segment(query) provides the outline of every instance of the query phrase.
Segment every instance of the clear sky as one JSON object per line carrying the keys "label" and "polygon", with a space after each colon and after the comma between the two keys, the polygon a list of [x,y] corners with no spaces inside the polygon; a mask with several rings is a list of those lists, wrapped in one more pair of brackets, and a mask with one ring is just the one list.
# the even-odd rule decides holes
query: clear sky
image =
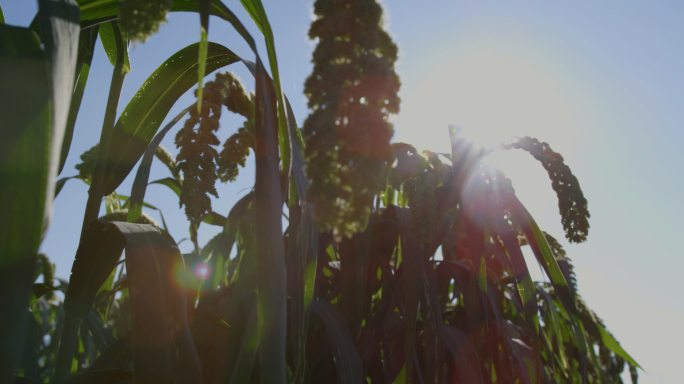
{"label": "clear sky", "polygon": [[[684,267],[681,238],[684,203],[680,196],[684,185],[681,168],[684,156],[678,148],[683,140],[684,102],[684,3],[676,1],[576,1],[572,2],[512,1],[421,1],[399,0],[385,2],[388,29],[401,50],[397,68],[402,80],[402,112],[393,119],[396,130],[395,141],[406,141],[424,149],[449,152],[447,124],[457,124],[474,139],[489,143],[515,136],[530,135],[546,142],[563,155],[580,182],[589,203],[591,229],[587,243],[575,246],[562,242],[576,266],[580,292],[624,346],[649,373],[641,375],[641,383],[681,383],[681,347],[684,343],[684,299],[680,274]],[[284,92],[288,95],[299,123],[308,115],[302,85],[311,70],[310,58],[313,47],[306,36],[311,18],[312,1],[263,1],[274,31]],[[500,153],[491,159],[509,175],[520,198],[543,228],[559,239],[564,239],[555,196],[543,168],[526,153]],[[119,113],[145,79],[170,55],[199,38],[197,14],[172,14],[160,33],[131,51],[132,72],[126,77]],[[67,277],[77,245],[88,186],[73,179],[56,199],[54,221],[41,249],[57,263],[57,277]],[[76,129],[74,142],[62,176],[72,176],[80,154],[98,141],[112,68],[99,45]],[[161,186],[150,186],[145,200],[161,208],[170,227],[175,238],[187,237],[187,223],[173,193]],[[247,166],[237,183],[221,187],[214,209],[224,215],[253,182],[254,166]],[[0,0],[8,24],[27,25],[37,10],[35,1]],[[253,59],[252,54],[225,22],[212,18],[209,38]],[[237,1],[224,1],[252,31],[265,55],[261,37]],[[221,140],[232,134],[242,121],[227,118],[222,121]],[[253,81],[243,68],[233,67],[249,89],[253,89]],[[170,117],[194,101],[187,94],[173,108]],[[151,179],[166,177],[165,168],[154,166]],[[129,196],[133,175],[117,191]],[[216,232],[212,229],[201,232],[200,243],[204,243]],[[162,144],[175,153],[172,133]]]}

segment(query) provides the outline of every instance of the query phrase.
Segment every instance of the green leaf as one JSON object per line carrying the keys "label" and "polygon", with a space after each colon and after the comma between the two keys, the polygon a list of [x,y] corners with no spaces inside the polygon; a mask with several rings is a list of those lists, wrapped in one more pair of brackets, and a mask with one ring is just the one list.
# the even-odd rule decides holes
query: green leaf
{"label": "green leaf", "polygon": [[198,71],[197,109],[199,114],[201,111],[203,89],[202,82],[205,75],[207,52],[207,42],[209,26],[209,16],[211,9],[211,0],[198,0],[201,25],[201,30],[199,50]]}
{"label": "green leaf", "polygon": [[212,313],[197,308],[195,314],[208,320],[219,326],[219,329],[223,330],[227,334],[230,339],[239,345],[242,343],[243,339],[241,335],[231,326],[226,322],[218,316]]}
{"label": "green leaf", "polygon": [[5,22],[5,20],[3,12],[1,6],[0,9],[0,23],[4,24]]}
{"label": "green leaf", "polygon": [[307,365],[305,349],[309,323],[311,307],[314,291],[318,245],[318,229],[315,225],[311,204],[305,204],[302,210],[298,204],[290,207],[288,263],[287,269],[288,273],[287,280],[290,299],[290,328],[295,369],[294,383],[304,383],[307,372]]}
{"label": "green leaf", "polygon": [[[79,6],[81,10],[81,24],[83,28],[118,18],[119,4],[119,0],[78,0]],[[210,14],[221,18],[231,23],[236,30],[248,44],[254,53],[258,55],[255,42],[244,26],[230,10],[219,0],[211,0],[211,7]],[[199,4],[197,0],[174,0],[171,6],[170,12],[199,12]]]}
{"label": "green leaf", "polygon": [[98,220],[93,220],[84,228],[72,268],[68,286],[63,305],[65,315],[59,352],[56,365],[55,379],[59,381],[64,380],[69,376],[72,359],[78,345],[78,330],[82,321],[90,311],[100,288],[108,279],[112,271],[116,266],[126,241],[120,232],[110,230],[105,222]]}
{"label": "green leaf", "polygon": [[144,201],[145,192],[148,184],[150,170],[157,148],[170,129],[188,112],[188,107],[182,111],[161,130],[159,132],[150,143],[144,154],[140,164],[133,184],[129,201],[129,208],[127,222],[137,222],[142,215],[142,209]]}
{"label": "green leaf", "polygon": [[78,74],[72,97],[62,148],[58,174],[61,174],[69,152],[73,136],[73,132],[87,82],[94,53],[94,47],[97,40],[99,26],[94,27],[81,30],[79,41],[79,48],[76,69]]}
{"label": "green leaf", "polygon": [[108,278],[111,272],[116,266],[126,241],[125,237],[117,231],[108,230],[108,224],[99,220],[90,223],[83,235],[77,251],[64,301],[64,307],[65,315],[81,319],[86,317],[93,305],[98,290]]}
{"label": "green leaf", "polygon": [[551,319],[550,320],[546,319],[544,321],[554,334],[556,338],[556,345],[558,345],[558,358],[562,365],[562,371],[565,372],[570,367],[566,355],[563,340],[561,324],[559,319],[560,315],[557,313],[554,301],[547,292],[542,287],[537,290],[539,292],[541,297],[545,303],[547,309],[546,313],[548,313]]}
{"label": "green leaf", "polygon": [[531,248],[538,262],[543,268],[550,280],[563,306],[567,312],[570,319],[580,356],[582,382],[586,384],[587,378],[587,363],[588,349],[584,331],[574,299],[573,295],[567,282],[550,248],[544,235],[532,217],[522,204],[512,195],[513,204],[512,213],[516,220],[521,226],[525,234]]}
{"label": "green leaf", "polygon": [[[117,59],[117,49],[116,38],[111,22],[100,24],[99,31],[100,40],[104,50],[111,64],[115,66]],[[128,48],[128,44],[125,44],[123,48],[124,61],[123,68],[124,73],[127,73],[131,71]],[[126,38],[122,32],[122,40],[126,43]]]}
{"label": "green leaf", "polygon": [[327,302],[318,300],[313,300],[311,307],[312,311],[322,320],[325,325],[328,340],[333,357],[337,367],[339,383],[344,384],[351,384],[362,383],[364,378],[362,362],[355,348],[347,323],[337,308],[333,305]]}
{"label": "green leaf", "polygon": [[0,382],[11,382],[19,356],[14,352],[15,345],[22,345],[25,326],[24,314],[32,289],[35,255],[40,244],[46,201],[52,201],[53,190],[48,195],[47,188],[55,188],[47,182],[50,164],[51,96],[44,55],[34,33],[29,29],[0,24],[0,112],[3,122],[0,126],[0,180],[0,204],[3,208],[0,212],[0,301],[0,324],[0,355],[8,357],[0,360]]}
{"label": "green leaf", "polygon": [[[299,198],[300,204],[304,204],[306,199],[306,191],[309,185],[308,180],[304,172],[305,166],[303,155],[304,144],[293,113],[289,100],[285,96],[285,101],[287,109],[287,114],[290,133],[289,135],[291,148],[292,162],[291,166],[292,172],[292,176],[295,180],[295,191],[290,187],[291,195],[289,205],[293,204],[296,198]],[[292,192],[296,192],[296,195]]]}
{"label": "green leaf", "polygon": [[235,367],[231,375],[230,384],[238,384],[250,382],[250,378],[252,373],[253,367],[260,345],[256,306],[253,306],[250,315],[248,319],[244,337],[234,366]]}
{"label": "green leaf", "polygon": [[41,40],[45,50],[51,86],[52,98],[52,121],[50,155],[50,159],[47,177],[47,194],[45,202],[45,219],[44,226],[46,230],[50,223],[55,179],[58,173],[61,158],[63,141],[65,136],[74,88],[79,47],[80,25],[80,12],[75,0],[39,0],[39,12]]}
{"label": "green leaf", "polygon": [[67,181],[71,179],[77,179],[80,177],[76,176],[73,176],[69,177],[64,177],[57,180],[55,184],[55,190],[54,197],[56,198],[57,196],[61,191]]}
{"label": "green leaf", "polygon": [[91,370],[100,370],[119,367],[122,365],[129,365],[120,363],[125,362],[130,358],[132,350],[132,332],[129,331],[120,337],[103,352],[98,357],[89,368]]}
{"label": "green leaf", "polygon": [[33,296],[32,300],[37,299],[43,296],[49,292],[59,290],[59,289],[48,284],[44,283],[36,283],[34,284],[33,285]]}
{"label": "green leaf", "polygon": [[162,179],[156,180],[149,183],[150,184],[158,184],[166,186],[170,189],[180,198],[181,188],[180,182],[177,179],[168,177]]}
{"label": "green leaf", "polygon": [[[278,118],[279,145],[283,164],[281,171],[289,177],[291,163],[290,138],[290,132],[288,126],[288,116],[285,109],[286,101],[282,90],[277,62],[274,39],[272,30],[263,6],[260,0],[241,0],[242,5],[248,12],[264,36],[267,49],[269,62],[273,78],[278,110],[277,114]],[[298,137],[300,146],[303,146],[300,135]]]}
{"label": "green leaf", "polygon": [[619,343],[602,325],[598,324],[601,335],[602,343],[617,355],[621,357],[634,366],[639,368],[643,370],[643,368],[623,349]]}
{"label": "green leaf", "polygon": [[[196,74],[198,59],[198,42],[188,46],[177,52],[168,59],[149,77],[123,111],[115,126],[108,158],[103,194],[107,195],[115,190],[125,178],[143,154],[174,103],[197,82]],[[217,69],[238,61],[239,57],[227,48],[215,43],[210,43],[208,48],[207,67],[207,74]]]}
{"label": "green leaf", "polygon": [[90,311],[85,319],[84,323],[90,334],[99,352],[102,353],[115,343],[116,340],[112,333],[104,324],[97,311],[94,309]]}
{"label": "green leaf", "polygon": [[222,227],[226,225],[227,221],[226,217],[223,216],[213,211],[212,210],[202,221],[203,223],[211,225],[220,226]]}
{"label": "green leaf", "polygon": [[201,372],[199,360],[193,345],[187,317],[187,285],[186,272],[180,252],[177,247],[168,242],[156,228],[150,225],[119,222],[112,222],[107,225],[109,231],[118,233],[125,238],[126,268],[128,274],[133,334],[133,381],[146,383],[159,382],[201,382]]}

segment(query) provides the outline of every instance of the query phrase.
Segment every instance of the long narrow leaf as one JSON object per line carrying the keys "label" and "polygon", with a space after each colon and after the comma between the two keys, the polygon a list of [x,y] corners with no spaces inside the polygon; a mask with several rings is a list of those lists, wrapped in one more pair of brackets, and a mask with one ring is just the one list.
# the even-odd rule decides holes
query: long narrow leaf
{"label": "long narrow leaf", "polygon": [[98,290],[107,279],[119,260],[125,243],[125,238],[119,233],[115,231],[107,231],[106,224],[98,220],[90,223],[83,236],[75,257],[67,290],[64,301],[64,309],[66,316],[81,319],[85,318],[93,305]]}
{"label": "long narrow leaf", "polygon": [[469,339],[467,335],[455,328],[450,326],[445,326],[443,329],[443,335],[447,349],[449,350],[453,358],[455,371],[453,374],[457,377],[452,377],[451,380],[466,384],[471,384],[484,383],[480,369],[481,365],[475,349]]}
{"label": "long narrow leaf", "polygon": [[156,228],[150,225],[118,222],[113,222],[108,225],[109,231],[117,231],[126,238],[126,269],[128,273],[133,331],[133,382],[184,383],[201,383],[201,372],[199,360],[191,339],[187,315],[186,275],[180,251],[166,240]]}
{"label": "long narrow leaf", "polygon": [[52,97],[52,121],[50,153],[50,159],[47,177],[47,187],[45,203],[45,218],[44,225],[46,230],[52,215],[52,205],[55,179],[58,173],[62,151],[62,147],[68,120],[76,73],[76,65],[78,57],[80,28],[80,13],[78,6],[74,0],[39,0],[39,11],[41,38],[47,59],[48,71],[50,77]]}
{"label": "long narrow leaf", "polygon": [[156,180],[149,183],[150,184],[158,184],[166,186],[170,189],[180,198],[181,188],[180,182],[177,179],[168,177],[167,178]]}
{"label": "long narrow leaf", "polygon": [[543,268],[552,283],[557,294],[569,316],[575,336],[580,355],[580,359],[582,382],[586,384],[587,376],[587,344],[583,329],[571,290],[548,244],[544,235],[534,220],[521,203],[515,199],[513,204],[514,216],[520,224],[539,263]]}
{"label": "long narrow leaf", "polygon": [[282,237],[281,215],[282,209],[278,148],[278,135],[276,105],[276,100],[270,80],[260,60],[257,57],[256,94],[255,148],[256,168],[254,216],[255,222],[257,274],[259,331],[261,347],[259,351],[261,374],[261,380],[266,383],[283,383],[287,382],[286,361],[286,343],[287,323],[286,300],[286,282],[284,252],[282,241],[273,241]]}
{"label": "long narrow leaf", "polygon": [[598,326],[601,333],[601,337],[603,344],[607,347],[617,355],[621,357],[634,366],[643,369],[621,346],[617,340],[602,326]]}
{"label": "long narrow leaf", "polygon": [[209,27],[209,16],[211,9],[211,0],[198,0],[200,17],[201,29],[198,59],[198,78],[197,101],[196,107],[199,114],[201,111],[203,91],[202,81],[205,75],[207,52],[207,43]]}
{"label": "long narrow leaf", "polygon": [[248,319],[247,326],[235,365],[235,368],[231,376],[230,384],[234,384],[249,383],[257,353],[259,349],[260,345],[257,317],[257,309],[254,307]]}
{"label": "long narrow leaf", "polygon": [[97,358],[90,367],[91,370],[100,370],[112,368],[123,368],[130,364],[130,360],[132,355],[132,332],[130,331],[121,336],[104,351]]}
{"label": "long narrow leaf", "polygon": [[3,208],[0,213],[0,304],[3,309],[0,314],[0,355],[7,357],[0,361],[0,382],[11,382],[19,357],[13,348],[22,344],[25,325],[25,312],[32,288],[35,257],[40,244],[45,206],[49,188],[54,189],[48,182],[50,154],[51,93],[43,53],[34,33],[29,29],[0,24],[0,114],[4,122],[0,126],[0,180],[0,204]]}
{"label": "long narrow leaf", "polygon": [[285,99],[282,91],[278,67],[273,33],[261,0],[241,0],[241,2],[259,28],[264,36],[268,54],[268,59],[273,77],[273,81],[278,107],[278,122],[279,142],[283,165],[282,172],[289,177],[291,163],[290,144],[287,114],[285,108]]}
{"label": "long narrow leaf", "polygon": [[[113,66],[116,64],[117,56],[117,46],[116,41],[117,37],[112,26],[112,22],[100,24],[99,31],[100,40],[104,50],[110,62]],[[124,58],[123,71],[127,73],[131,71],[130,61],[127,44],[125,44],[123,52]]]}
{"label": "long narrow leaf", "polygon": [[313,312],[325,323],[326,332],[333,357],[337,366],[339,384],[354,384],[363,382],[363,368],[361,360],[354,346],[347,324],[339,310],[333,305],[327,302],[318,300],[314,300],[311,307]]}
{"label": "long narrow leaf", "polygon": [[98,34],[99,26],[90,28],[81,30],[79,42],[79,49],[76,67],[77,73],[77,79],[74,88],[66,127],[62,147],[60,162],[57,174],[61,174],[70,149],[75,125],[85,89],[88,80],[89,74]]}
{"label": "long narrow leaf", "polygon": [[142,215],[142,210],[145,193],[148,183],[150,170],[156,150],[168,131],[188,112],[188,107],[182,111],[174,118],[161,130],[157,134],[147,147],[140,164],[132,187],[127,220],[129,222],[136,222]]}

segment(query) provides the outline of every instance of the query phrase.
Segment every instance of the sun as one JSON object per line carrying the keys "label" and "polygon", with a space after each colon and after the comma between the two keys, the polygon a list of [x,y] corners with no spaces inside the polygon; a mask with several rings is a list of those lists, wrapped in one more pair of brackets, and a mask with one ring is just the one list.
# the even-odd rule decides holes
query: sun
{"label": "sun", "polygon": [[[531,136],[549,144],[566,158],[572,154],[579,129],[573,118],[573,106],[566,101],[568,78],[558,78],[559,68],[548,70],[549,63],[540,63],[538,59],[527,57],[512,57],[509,51],[504,54],[483,53],[460,57],[441,64],[433,70],[425,70],[419,83],[408,84],[402,92],[402,110],[394,120],[396,133],[394,141],[410,143],[420,150],[426,149],[436,152],[451,154],[451,143],[448,132],[450,127],[473,144],[474,148],[497,148],[501,142],[506,142],[515,137]],[[550,210],[557,213],[556,203],[545,171],[530,155],[521,151],[495,151],[483,161],[502,170],[512,181],[517,195],[530,210],[540,215]]]}
{"label": "sun", "polygon": [[402,97],[402,111],[394,121],[397,132],[396,140],[411,143],[421,148],[449,152],[448,125],[454,125],[460,128],[460,132],[477,146],[493,147],[516,136],[532,136],[548,142],[563,141],[573,132],[577,130],[570,116],[569,107],[553,79],[537,66],[523,60],[503,55],[479,54],[460,58],[440,66],[421,77],[420,83],[404,90]]}

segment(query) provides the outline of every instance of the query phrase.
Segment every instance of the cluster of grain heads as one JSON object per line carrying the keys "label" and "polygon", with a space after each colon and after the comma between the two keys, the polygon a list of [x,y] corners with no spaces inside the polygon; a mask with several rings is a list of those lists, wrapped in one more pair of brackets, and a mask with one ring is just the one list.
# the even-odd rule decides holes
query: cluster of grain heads
{"label": "cluster of grain heads", "polygon": [[503,149],[521,149],[527,151],[539,161],[548,173],[552,182],[552,186],[558,197],[559,211],[561,215],[563,227],[566,233],[566,238],[571,242],[579,243],[585,241],[589,230],[589,220],[590,215],[587,208],[587,201],[580,187],[579,182],[565,162],[562,156],[551,149],[548,144],[529,137],[523,137],[503,146]]}
{"label": "cluster of grain heads", "polygon": [[121,0],[119,7],[119,16],[122,32],[126,35],[128,39],[134,42],[144,42],[152,35],[156,33],[161,25],[166,22],[166,16],[171,6],[172,0]]}
{"label": "cluster of grain heads", "polygon": [[211,210],[211,201],[208,194],[218,197],[215,187],[215,182],[217,178],[215,162],[218,154],[214,147],[220,143],[215,134],[219,127],[219,122],[222,107],[221,103],[220,84],[216,82],[210,82],[205,85],[204,94],[200,113],[194,107],[189,110],[190,115],[183,128],[177,133],[175,141],[180,151],[177,157],[177,168],[183,172],[184,179],[181,191],[180,206],[185,205],[185,212],[192,225],[197,226]]}
{"label": "cluster of grain heads", "polygon": [[329,1],[321,0],[314,3],[315,20],[310,28],[309,38],[319,40],[313,55],[314,70],[304,85],[311,113],[304,124],[302,133],[306,144],[307,175],[311,182],[307,195],[308,200],[315,204],[316,220],[322,228],[349,235],[364,227],[368,219],[374,196],[384,188],[383,172],[392,154],[390,140],[393,134],[393,127],[388,121],[388,114],[399,112],[399,100],[397,93],[401,84],[393,66],[397,58],[397,47],[382,27],[382,7],[374,0],[350,1]]}

